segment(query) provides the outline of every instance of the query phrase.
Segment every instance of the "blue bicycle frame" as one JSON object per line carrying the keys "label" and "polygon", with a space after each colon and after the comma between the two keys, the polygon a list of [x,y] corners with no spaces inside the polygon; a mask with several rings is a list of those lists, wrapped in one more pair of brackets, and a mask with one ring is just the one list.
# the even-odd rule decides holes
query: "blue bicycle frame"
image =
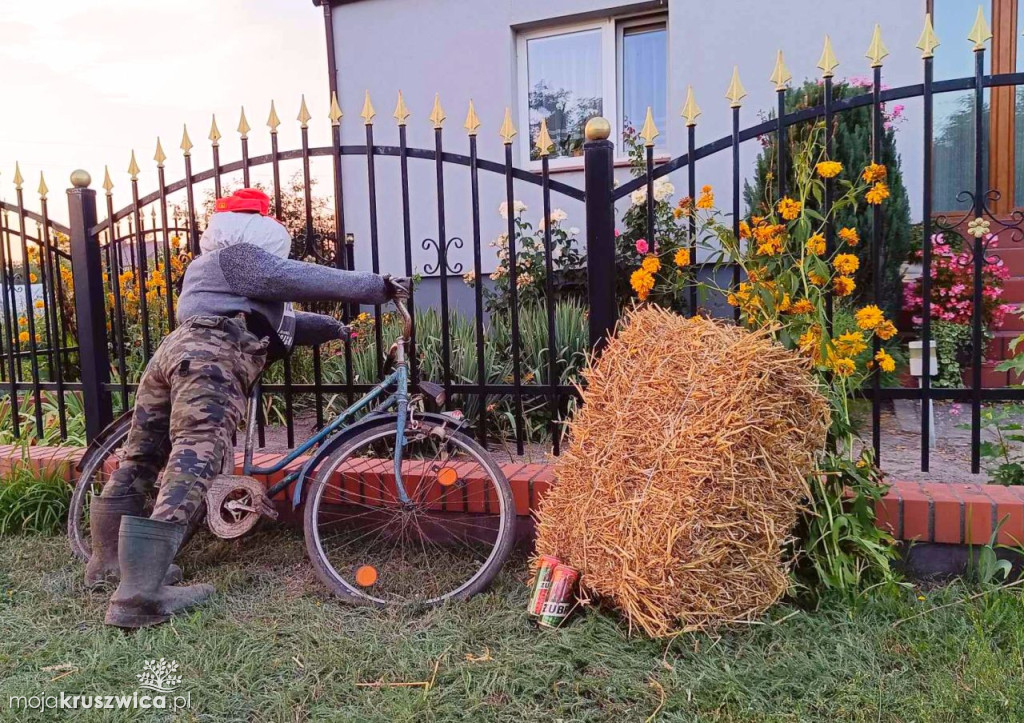
{"label": "blue bicycle frame", "polygon": [[[395,407],[397,414],[397,427],[394,460],[394,472],[399,500],[404,504],[411,504],[411,500],[404,486],[401,473],[402,458],[406,440],[405,434],[409,411],[409,378],[408,365],[405,357],[406,341],[411,335],[411,318],[403,301],[396,300],[396,306],[405,323],[402,337],[398,338],[392,348],[396,369],[380,383],[309,438],[269,467],[255,466],[253,462],[257,407],[261,392],[260,382],[255,384],[249,398],[248,403],[243,470],[243,475],[272,475],[280,472],[301,456],[322,444],[336,434],[345,430],[349,421],[387,393],[392,392],[370,414],[376,414]],[[290,473],[267,490],[267,496],[271,498],[310,472],[315,457],[299,470]],[[293,505],[297,507],[301,496],[301,486],[297,484],[293,497]]]}

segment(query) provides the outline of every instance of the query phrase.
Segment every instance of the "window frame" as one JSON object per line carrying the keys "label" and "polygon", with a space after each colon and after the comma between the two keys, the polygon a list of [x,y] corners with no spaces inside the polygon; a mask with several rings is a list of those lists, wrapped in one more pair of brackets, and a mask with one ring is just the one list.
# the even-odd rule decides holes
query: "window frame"
{"label": "window frame", "polygon": [[[593,30],[601,31],[601,74],[602,114],[614,130],[615,161],[627,160],[628,156],[622,152],[622,131],[619,121],[622,85],[622,49],[621,40],[624,28],[664,23],[668,43],[668,14],[662,11],[605,17],[584,21],[548,25],[535,29],[519,31],[516,35],[516,67],[515,90],[518,124],[523,142],[519,143],[519,157],[521,165],[532,170],[540,169],[542,161],[531,159],[531,150],[535,141],[530,129],[529,77],[527,43],[531,40]],[[582,169],[582,157],[549,158],[550,170]],[[660,129],[657,148],[667,148],[667,129]],[[666,83],[666,109],[670,98],[669,83]],[[670,55],[666,53],[666,75],[671,64]]]}
{"label": "window frame", "polygon": [[[997,189],[1000,193],[1000,199],[991,205],[992,213],[1006,215],[1024,207],[1024,203],[1017,204],[1015,168],[1017,150],[1015,132],[1016,120],[1016,95],[1018,86],[1005,86],[989,89],[988,183],[990,189]],[[1024,24],[1018,14],[1018,0],[988,0],[983,4],[987,9],[993,37],[987,50],[989,66],[986,74],[995,75],[1016,72],[1018,32],[1024,29]],[[926,0],[926,11],[936,18],[935,0]],[[955,212],[959,209],[941,209],[935,208],[933,214]],[[933,178],[936,170],[933,166]]]}

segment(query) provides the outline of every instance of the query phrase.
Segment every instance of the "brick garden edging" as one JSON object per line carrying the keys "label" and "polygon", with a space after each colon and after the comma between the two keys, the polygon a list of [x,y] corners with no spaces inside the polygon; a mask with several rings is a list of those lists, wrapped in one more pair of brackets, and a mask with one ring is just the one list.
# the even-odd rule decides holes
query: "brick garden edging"
{"label": "brick garden edging", "polygon": [[[997,543],[1015,546],[1024,544],[1024,487],[1005,487],[996,485],[893,482],[888,494],[876,507],[878,524],[900,540],[951,545],[984,545],[990,541],[993,531],[998,527]],[[27,448],[11,445],[0,445],[0,482],[13,465],[24,460],[35,468],[62,472],[70,482],[76,475],[74,468],[84,452],[82,448],[33,446]],[[501,465],[512,486],[518,515],[527,517],[554,480],[552,466],[544,463],[518,464]],[[289,488],[274,499],[285,518],[292,518]],[[256,476],[265,483],[272,484],[303,464],[303,459],[291,463],[286,471],[272,476]],[[257,452],[253,461],[262,467],[271,464],[279,455]],[[236,464],[241,465],[241,453],[236,456]]]}

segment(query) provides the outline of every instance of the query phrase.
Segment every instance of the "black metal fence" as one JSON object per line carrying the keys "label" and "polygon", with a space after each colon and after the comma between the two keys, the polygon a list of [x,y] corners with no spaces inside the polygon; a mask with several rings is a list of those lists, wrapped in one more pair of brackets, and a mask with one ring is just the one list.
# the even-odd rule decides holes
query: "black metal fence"
{"label": "black metal fence", "polygon": [[[990,208],[1000,191],[987,188],[984,161],[984,89],[1024,84],[1024,73],[985,75],[985,40],[976,43],[974,76],[934,82],[932,47],[924,40],[922,82],[895,88],[882,87],[882,55],[873,59],[870,91],[836,100],[832,67],[823,67],[823,104],[788,111],[784,98],[790,81],[783,65],[775,80],[779,103],[774,117],[742,128],[742,89],[736,77],[730,89],[732,132],[698,147],[695,104],[685,113],[687,152],[659,165],[648,142],[644,175],[616,186],[613,148],[606,122],[588,126],[582,189],[554,179],[544,149],[539,172],[515,166],[510,116],[501,129],[505,157],[499,162],[478,157],[477,122],[471,106],[461,152],[448,151],[443,112],[435,105],[433,149],[407,145],[407,114],[397,113],[397,146],[377,142],[372,107],[364,108],[365,145],[342,145],[337,100],[332,98],[332,144],[311,148],[304,101],[301,114],[301,148],[288,151],[278,149],[276,112],[269,119],[271,153],[250,158],[246,122],[240,136],[240,160],[221,162],[220,132],[211,132],[214,168],[194,173],[187,132],[182,144],[186,178],[168,184],[164,178],[164,150],[157,148],[158,190],[140,196],[134,153],[131,168],[131,204],[115,211],[109,174],[105,180],[105,218],[97,217],[97,200],[86,174],[76,173],[69,191],[70,223],[67,228],[48,220],[44,191],[39,214],[25,209],[19,182],[17,204],[3,206],[0,248],[4,301],[0,378],[11,402],[14,435],[23,433],[18,398],[33,397],[34,425],[42,436],[42,393],[54,391],[63,434],[67,392],[81,394],[90,439],[111,419],[115,408],[127,410],[136,378],[164,332],[173,329],[179,255],[197,252],[203,214],[194,189],[208,182],[217,197],[229,175],[249,186],[252,168],[270,167],[275,214],[283,214],[282,165],[300,163],[303,194],[295,225],[297,256],[343,268],[381,269],[378,217],[378,165],[385,162],[398,164],[398,186],[385,191],[400,200],[405,274],[414,275],[413,247],[434,249],[436,257],[427,270],[438,276],[440,324],[436,342],[441,380],[450,395],[475,400],[473,425],[481,441],[492,441],[497,429],[488,420],[488,401],[510,400],[509,429],[520,453],[530,440],[524,405],[541,402],[554,452],[576,388],[560,374],[557,333],[551,223],[544,226],[546,354],[539,374],[524,375],[517,263],[509,264],[508,307],[486,312],[483,283],[485,254],[480,215],[480,184],[483,176],[502,179],[509,209],[523,185],[539,189],[545,218],[550,218],[553,196],[585,203],[587,346],[597,349],[615,325],[623,300],[616,298],[615,203],[646,186],[648,224],[654,229],[654,181],[682,171],[690,198],[698,197],[699,161],[731,163],[732,225],[737,237],[742,217],[740,144],[770,136],[778,150],[776,174],[780,199],[786,192],[787,132],[799,125],[824,120],[827,148],[833,148],[833,120],[845,112],[868,107],[872,118],[871,159],[880,163],[884,103],[919,97],[923,105],[923,365],[929,369],[932,312],[930,303],[931,233],[976,219],[987,219],[995,235],[1014,243],[1024,240],[1024,213],[997,216]],[[887,400],[954,400],[970,404],[972,471],[979,472],[983,402],[1024,400],[1024,388],[984,388],[983,269],[994,254],[983,237],[971,243],[974,282],[971,384],[966,388],[933,388],[926,373],[920,387],[882,387],[878,372],[864,393],[872,401],[872,442],[884,468],[880,411]],[[933,98],[939,94],[968,90],[974,92],[975,183],[960,195],[970,206],[959,219],[934,216],[932,205]],[[296,397],[312,397],[317,423],[322,423],[332,395],[352,399],[376,380],[357,374],[352,341],[338,352],[344,374],[325,381],[323,351],[313,350],[311,379],[297,380],[291,362],[283,362],[280,379],[264,387],[283,400],[288,444],[293,444]],[[471,364],[464,374],[454,370],[450,282],[465,269],[452,253],[468,244],[474,273]],[[27,335],[21,343],[15,300],[28,263],[19,272],[11,238],[19,240],[22,260],[29,258],[29,244],[40,248],[42,302],[40,318],[29,312]],[[410,196],[428,189],[411,187],[410,164],[433,164],[432,192],[437,196],[436,239],[413,239]],[[487,324],[507,315],[511,370],[496,381],[485,367]],[[452,233],[445,185],[450,167],[468,175],[468,215],[457,220],[471,231],[466,241]],[[329,159],[333,184],[327,225],[315,215],[310,163],[315,158]],[[365,158],[366,188],[354,195],[343,177],[345,157]],[[883,218],[876,205],[869,240],[875,279],[881,277]],[[385,310],[374,308],[372,351],[379,371],[387,344]],[[369,220],[366,237],[354,238],[346,224],[346,211],[361,203]],[[921,419],[921,469],[929,467],[929,416]],[[511,211],[506,232],[509,258],[517,259],[516,228]],[[71,265],[74,307],[68,308],[61,270]],[[698,313],[697,284],[688,289],[688,313]],[[823,204],[827,216],[836,192],[829,180]],[[337,311],[351,322],[361,310],[345,306]],[[835,249],[836,228],[827,227],[827,250]],[[696,259],[697,236],[690,226],[691,251]],[[26,305],[32,305],[29,286],[22,283]],[[45,324],[45,344],[34,325]],[[881,285],[876,283],[875,300],[881,305]],[[736,268],[731,283],[741,282]],[[35,223],[34,237],[25,226]]]}

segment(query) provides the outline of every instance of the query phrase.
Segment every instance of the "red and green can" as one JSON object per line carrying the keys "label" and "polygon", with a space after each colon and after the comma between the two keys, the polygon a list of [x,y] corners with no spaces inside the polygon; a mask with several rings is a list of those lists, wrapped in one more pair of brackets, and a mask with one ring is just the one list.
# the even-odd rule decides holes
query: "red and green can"
{"label": "red and green can", "polygon": [[572,606],[574,585],[579,578],[579,572],[575,569],[566,565],[558,564],[552,573],[550,586],[546,599],[543,603],[539,620],[539,625],[552,628],[560,627],[568,615]]}
{"label": "red and green can", "polygon": [[540,618],[542,607],[548,596],[553,571],[561,563],[555,556],[543,555],[538,560],[535,580],[528,608],[528,617]]}

